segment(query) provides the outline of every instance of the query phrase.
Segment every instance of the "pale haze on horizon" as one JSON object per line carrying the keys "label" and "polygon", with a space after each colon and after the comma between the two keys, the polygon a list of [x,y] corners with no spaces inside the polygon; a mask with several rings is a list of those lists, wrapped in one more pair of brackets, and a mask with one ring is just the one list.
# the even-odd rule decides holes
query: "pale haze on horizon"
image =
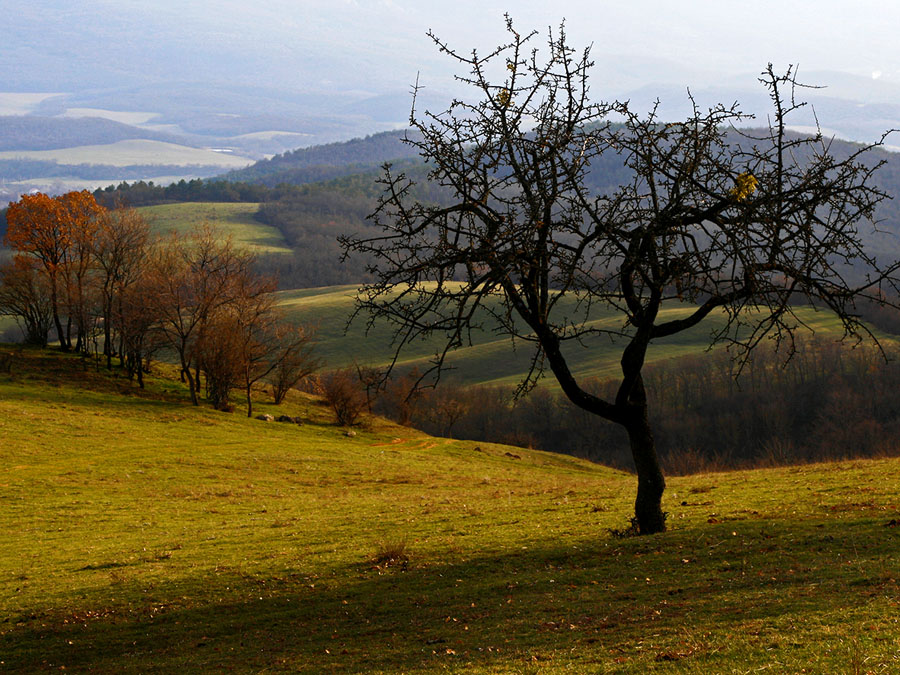
{"label": "pale haze on horizon", "polygon": [[[761,0],[755,3],[643,0],[630,2],[457,0],[453,3],[427,3],[411,0],[197,0],[193,2],[117,0],[4,0],[6,30],[0,56],[0,112],[22,110],[33,115],[106,115],[114,119],[144,119],[156,131],[230,138],[253,133],[299,133],[251,151],[271,153],[299,144],[330,142],[406,126],[413,82],[420,82],[419,110],[441,111],[453,97],[471,96],[452,76],[467,74],[465,66],[442,54],[427,34],[431,31],[460,54],[487,53],[509,39],[503,15],[510,14],[519,33],[538,32],[531,45],[545,51],[548,33],[558,33],[563,20],[570,47],[592,49],[591,95],[597,100],[628,100],[635,111],[644,114],[660,99],[659,117],[675,120],[691,112],[687,90],[700,107],[738,102],[741,110],[760,120],[771,108],[757,78],[770,62],[780,74],[790,65],[799,66],[799,81],[826,88],[802,93],[813,105],[795,117],[792,126],[800,130],[813,128],[820,118],[824,132],[852,140],[875,141],[886,129],[900,127],[900,43],[893,34],[900,21],[900,7],[865,0],[851,5],[830,0],[792,2]],[[36,95],[40,103],[24,105],[20,94]]]}
{"label": "pale haze on horizon", "polygon": [[[793,63],[810,72],[830,70],[900,82],[900,43],[894,35],[900,23],[900,6],[872,2],[838,3],[833,0],[747,3],[699,1],[682,3],[648,0],[625,3],[602,3],[573,0],[551,3],[460,0],[453,3],[424,3],[411,0],[265,0],[249,4],[235,0],[145,3],[104,1],[64,3],[59,0],[12,1],[5,52],[24,46],[26,55],[45,49],[51,59],[88,59],[124,77],[140,67],[161,78],[167,72],[175,79],[220,77],[283,87],[370,87],[375,90],[408,85],[419,71],[434,78],[450,75],[452,65],[438,53],[425,34],[430,28],[460,51],[486,50],[504,39],[503,14],[509,12],[520,30],[556,28],[564,18],[570,42],[576,48],[591,44],[600,71],[616,73],[624,57],[631,59],[628,86],[664,81],[686,86],[712,83],[716,78],[757,73],[770,61],[780,68]],[[117,40],[92,41],[87,54],[76,37],[96,35],[107,27],[117,30]],[[30,64],[2,62],[8,79],[10,66],[27,70]]]}

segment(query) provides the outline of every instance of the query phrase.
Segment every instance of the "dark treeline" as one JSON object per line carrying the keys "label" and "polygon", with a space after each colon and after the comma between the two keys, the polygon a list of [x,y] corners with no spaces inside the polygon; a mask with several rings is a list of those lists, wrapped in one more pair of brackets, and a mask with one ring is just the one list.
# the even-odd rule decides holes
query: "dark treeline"
{"label": "dark treeline", "polygon": [[[257,219],[280,230],[295,252],[289,256],[267,256],[260,263],[279,275],[281,289],[359,282],[365,279],[365,261],[357,259],[341,263],[341,248],[336,244],[337,236],[368,231],[367,216],[373,211],[383,186],[378,182],[384,173],[372,163],[392,160],[394,172],[404,172],[417,183],[415,190],[423,201],[442,203],[441,193],[426,180],[427,168],[401,140],[404,132],[389,132],[351,141],[296,150],[258,163],[247,169],[226,175],[245,181],[195,179],[164,186],[142,181],[111,186],[93,193],[98,202],[109,208],[117,204],[140,206],[186,201],[257,202],[261,204]],[[878,215],[887,234],[870,233],[868,224],[861,225],[868,248],[885,256],[900,255],[895,233],[900,232],[900,201],[894,200],[881,204]],[[595,158],[587,178],[591,190],[597,194],[608,193],[629,180],[629,173],[620,155],[612,150]],[[878,184],[892,194],[900,193],[900,162],[896,154],[879,150],[871,154],[873,159],[887,162],[876,175]],[[859,149],[857,144],[834,140],[831,151],[839,158]],[[740,138],[733,131],[732,142],[751,143],[750,138]]]}
{"label": "dark treeline", "polygon": [[[339,235],[377,233],[367,218],[374,211],[382,186],[377,182],[382,172],[374,170],[368,173],[348,176],[324,183],[309,184],[290,189],[286,186],[272,192],[269,199],[261,203],[256,218],[261,222],[277,228],[294,251],[292,256],[277,255],[261,257],[260,263],[278,276],[281,288],[298,288],[357,283],[367,278],[366,259],[359,256],[342,261],[342,250],[338,240]],[[406,161],[396,163],[392,170],[408,173],[413,178],[424,179],[428,167],[418,162]],[[442,191],[419,179],[416,189],[423,200],[440,203]]]}
{"label": "dark treeline", "polygon": [[270,189],[257,184],[229,182],[213,180],[198,179],[184,180],[165,186],[156,184],[152,181],[123,182],[117,185],[95,190],[93,195],[97,202],[106,208],[114,208],[120,205],[135,207],[180,202],[244,202],[253,203],[272,198],[277,199],[280,195],[279,191]]}
{"label": "dark treeline", "polygon": [[[861,318],[876,328],[884,332],[894,335],[900,335],[900,312],[894,309],[888,304],[879,304],[873,301],[858,305],[859,311]],[[896,305],[900,304],[900,300],[896,298],[891,298],[889,304]]]}
{"label": "dark treeline", "polygon": [[369,227],[365,219],[374,207],[374,199],[363,191],[347,187],[341,191],[342,199],[334,199],[335,191],[329,186],[311,185],[284,192],[276,199],[271,199],[260,204],[257,219],[278,229],[294,252],[291,256],[275,255],[262,257],[260,263],[278,276],[281,288],[314,287],[358,282],[366,277],[365,264],[363,260],[341,261],[342,251],[338,242],[338,236],[352,232],[360,232]]}
{"label": "dark treeline", "polygon": [[359,164],[338,165],[324,164],[284,169],[276,173],[263,175],[250,181],[268,187],[273,188],[286,185],[302,185],[332,180],[346,176],[364,173],[369,174],[378,169],[378,164]]}
{"label": "dark treeline", "polygon": [[295,178],[304,176],[303,170],[319,170],[344,168],[341,174],[368,172],[385,162],[418,157],[418,151],[403,142],[406,131],[395,131],[375,134],[361,138],[303,148],[277,155],[269,159],[261,160],[247,168],[233,171],[223,176],[227,180],[258,182],[272,186],[285,182],[300,183]]}
{"label": "dark treeline", "polygon": [[[887,361],[875,347],[850,347],[819,339],[807,341],[785,365],[784,356],[762,346],[735,380],[738,366],[725,350],[677,359],[647,368],[645,376],[661,459],[667,473],[676,474],[750,466],[789,464],[823,460],[878,456],[897,452],[896,441],[900,428],[900,351],[890,348]],[[476,441],[497,442],[570,454],[631,470],[629,440],[619,428],[577,409],[553,389],[538,388],[514,404],[510,387],[463,387],[447,381],[406,401],[410,379],[394,382],[374,404],[374,410],[427,432]],[[589,384],[596,394],[614,395],[617,382],[595,380]]]}

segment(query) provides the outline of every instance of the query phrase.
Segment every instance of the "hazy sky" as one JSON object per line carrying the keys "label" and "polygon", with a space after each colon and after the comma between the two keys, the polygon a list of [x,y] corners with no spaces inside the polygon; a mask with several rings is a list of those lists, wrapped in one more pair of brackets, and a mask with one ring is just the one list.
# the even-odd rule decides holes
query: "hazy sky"
{"label": "hazy sky", "polygon": [[[317,0],[284,4],[287,15],[318,14],[314,21],[298,26],[310,41],[324,36],[334,44],[376,40],[411,52],[411,62],[429,56],[430,47],[421,35],[430,27],[459,47],[488,47],[502,38],[502,16],[507,10],[522,29],[555,26],[565,17],[571,42],[579,46],[593,43],[598,62],[605,56],[624,54],[671,61],[686,68],[719,72],[757,72],[770,61],[783,65],[799,62],[805,70],[836,70],[900,80],[900,6],[884,2],[819,0],[813,1],[759,0],[752,2],[693,0],[675,3],[670,0],[635,0],[623,2],[568,0],[554,2],[473,0],[439,3],[408,0]],[[656,73],[646,72],[649,81]]]}
{"label": "hazy sky", "polygon": [[66,91],[118,81],[115,86],[167,79],[251,83],[288,90],[359,89],[374,93],[408,86],[420,70],[425,83],[438,89],[450,72],[450,62],[437,52],[425,35],[429,28],[464,52],[476,47],[484,51],[504,39],[503,14],[508,11],[522,31],[557,26],[564,17],[572,46],[593,45],[599,81],[616,92],[660,82],[696,87],[722,82],[726,77],[741,74],[749,81],[771,61],[779,67],[799,63],[803,72],[839,70],[882,82],[900,82],[900,5],[870,1],[717,0],[636,0],[613,2],[578,0],[537,1],[457,0],[439,3],[416,0],[165,0],[4,0],[4,44],[0,51],[0,89],[17,90],[30,86]]}
{"label": "hazy sky", "polygon": [[[347,56],[366,53],[383,57],[385,64],[408,63],[410,71],[421,62],[432,63],[435,55],[423,33],[430,28],[462,48],[478,46],[486,48],[503,38],[502,14],[508,10],[522,29],[555,26],[565,17],[573,44],[593,43],[597,57],[612,54],[636,54],[656,59],[667,59],[687,67],[730,72],[757,71],[768,62],[800,62],[807,70],[838,69],[869,76],[875,73],[900,80],[900,43],[895,36],[900,25],[900,5],[870,1],[802,0],[707,1],[635,0],[616,2],[578,0],[534,1],[458,0],[440,3],[417,0],[196,0],[158,0],[150,3],[134,0],[9,0],[8,20],[17,31],[8,31],[3,40],[14,46],[25,32],[39,45],[41,25],[47,40],[59,40],[52,23],[55,17],[70,35],[80,31],[87,35],[108,25],[122,29],[120,40],[152,48],[154,39],[180,43],[185,49],[227,51],[229,47],[241,52],[254,49],[269,56],[280,54],[286,62],[311,53],[343,64]],[[364,69],[379,62],[364,58]],[[103,54],[104,45],[97,45],[96,54]],[[106,43],[111,52],[121,45]]]}

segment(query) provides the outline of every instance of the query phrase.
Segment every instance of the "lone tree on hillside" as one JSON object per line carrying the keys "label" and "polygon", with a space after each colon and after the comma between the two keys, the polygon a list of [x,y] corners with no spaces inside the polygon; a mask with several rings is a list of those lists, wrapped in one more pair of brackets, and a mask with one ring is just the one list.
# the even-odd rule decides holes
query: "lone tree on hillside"
{"label": "lone tree on hillside", "polygon": [[[697,108],[683,123],[663,124],[653,112],[640,117],[623,104],[594,103],[589,96],[590,53],[569,48],[563,27],[550,33],[546,57],[529,44],[536,34],[519,35],[507,17],[509,41],[486,55],[458,53],[430,33],[438,48],[469,73],[459,79],[477,92],[474,101],[454,101],[444,113],[411,114],[412,143],[431,167],[429,179],[443,187],[447,200],[438,206],[415,200],[413,182],[385,167],[383,194],[372,217],[383,230],[378,236],[344,238],[345,253],[369,255],[375,280],[361,289],[357,310],[395,323],[397,352],[413,340],[435,334],[444,336],[443,349],[435,357],[431,374],[438,374],[449,351],[470,341],[472,331],[489,325],[534,348],[532,367],[519,391],[525,392],[549,368],[570,401],[584,409],[626,428],[638,478],[634,523],[642,535],[665,530],[661,499],[665,485],[650,428],[642,370],[649,346],[717,316],[710,341],[737,344],[743,357],[767,336],[791,345],[799,323],[792,306],[802,300],[830,310],[842,320],[845,336],[872,337],[854,314],[854,301],[896,288],[897,262],[882,266],[863,246],[859,226],[872,222],[876,205],[888,196],[871,183],[879,162],[867,153],[881,142],[836,158],[821,135],[802,137],[787,133],[785,119],[801,105],[793,99],[797,83],[792,69],[780,76],[769,66],[761,78],[774,106],[768,129],[739,133],[733,127],[746,119],[736,107]],[[621,346],[621,379],[614,398],[606,400],[590,392],[568,366],[571,352],[610,338]],[[598,164],[614,157],[624,177],[614,189],[598,190]],[[592,321],[601,309],[617,318],[614,325]],[[862,272],[858,286],[848,281],[849,267]],[[613,112],[622,123],[606,121]]]}

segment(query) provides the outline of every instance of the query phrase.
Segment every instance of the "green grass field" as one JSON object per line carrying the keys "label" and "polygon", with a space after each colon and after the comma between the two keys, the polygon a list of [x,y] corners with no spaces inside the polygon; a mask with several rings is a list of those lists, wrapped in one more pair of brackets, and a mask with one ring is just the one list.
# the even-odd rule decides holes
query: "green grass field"
{"label": "green grass field", "polygon": [[0,152],[0,159],[27,159],[56,161],[61,164],[97,164],[113,166],[147,165],[218,166],[228,169],[241,168],[250,164],[254,161],[247,157],[164,142],[141,139],[133,139],[100,145],[89,145],[49,150],[29,151],[16,150]]}
{"label": "green grass field", "polygon": [[156,232],[163,233],[173,230],[183,234],[190,232],[194,227],[207,223],[216,227],[225,235],[233,236],[235,242],[248,247],[258,253],[290,253],[291,251],[280,232],[276,228],[262,224],[253,218],[260,205],[253,203],[223,203],[187,202],[182,203],[143,207],[137,210],[149,221]]}
{"label": "green grass field", "polygon": [[[260,401],[259,411],[301,415],[306,425],[268,423],[190,406],[179,382],[153,377],[146,391],[85,366],[78,357],[24,350],[0,383],[0,671],[127,673],[178,672],[555,673],[900,673],[900,460],[882,460],[672,478],[664,501],[670,531],[645,538],[615,538],[608,530],[626,525],[635,488],[635,477],[560,455],[434,438],[376,420],[349,438],[315,399],[297,394],[279,410]],[[388,550],[405,554],[392,564],[378,559]]]}
{"label": "green grass field", "polygon": [[[389,363],[393,353],[390,345],[392,337],[391,327],[383,323],[375,324],[366,336],[366,317],[360,317],[347,328],[347,319],[351,315],[357,286],[336,286],[323,288],[286,291],[279,294],[280,303],[290,320],[307,323],[316,327],[319,340],[318,352],[329,369],[358,363],[362,365],[383,366]],[[489,332],[474,336],[473,345],[461,348],[450,356],[448,376],[464,384],[514,385],[521,381],[530,364],[531,346],[521,342],[514,351],[508,337]],[[621,346],[611,343],[605,336],[591,340],[588,348],[572,342],[566,349],[573,372],[578,376],[614,377],[620,373]],[[647,362],[652,363],[691,354],[701,354],[708,348],[711,330],[722,325],[723,319],[712,316],[696,328],[655,343],[650,347]],[[809,329],[820,335],[833,335],[836,340],[841,336],[840,325],[832,314],[815,311],[811,308],[799,308],[798,314]],[[409,344],[401,354],[400,366],[425,368],[441,344],[438,339]],[[615,316],[598,312],[594,324],[615,326]],[[689,306],[664,310],[674,317],[690,312]]]}

